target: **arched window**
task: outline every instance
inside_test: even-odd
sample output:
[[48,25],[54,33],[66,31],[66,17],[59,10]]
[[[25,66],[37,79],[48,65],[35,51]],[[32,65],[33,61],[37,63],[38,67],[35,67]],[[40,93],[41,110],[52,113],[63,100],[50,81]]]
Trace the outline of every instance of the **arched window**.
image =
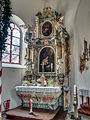
[[20,36],[21,38],[20,32],[20,28],[15,24],[11,22],[10,25],[10,27],[8,29],[8,35],[6,43],[6,48],[2,55],[2,62],[5,63],[20,64]]

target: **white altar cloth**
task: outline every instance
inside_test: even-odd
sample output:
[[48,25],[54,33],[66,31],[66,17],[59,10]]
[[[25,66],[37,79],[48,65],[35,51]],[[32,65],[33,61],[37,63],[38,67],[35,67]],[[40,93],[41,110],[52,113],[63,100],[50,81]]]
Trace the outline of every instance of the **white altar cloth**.
[[61,87],[60,86],[54,87],[47,87],[39,86],[41,87],[37,86],[16,86],[16,91],[19,92],[17,91],[21,92],[25,92],[23,91],[28,92],[26,91],[31,92],[47,92],[50,93],[48,92],[52,93],[56,93],[61,92]]

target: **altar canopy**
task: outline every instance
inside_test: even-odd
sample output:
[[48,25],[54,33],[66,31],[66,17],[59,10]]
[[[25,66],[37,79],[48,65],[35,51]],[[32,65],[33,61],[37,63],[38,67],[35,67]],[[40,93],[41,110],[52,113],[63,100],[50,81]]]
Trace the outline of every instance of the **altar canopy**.
[[43,10],[42,12],[38,12],[35,16],[35,21],[33,27],[32,26],[28,27],[28,29],[25,36],[25,40],[27,44],[26,53],[25,60],[26,58],[26,75],[25,75],[21,86],[17,86],[16,89],[17,92],[23,101],[23,107],[29,107],[29,103],[30,97],[32,98],[33,102],[33,107],[36,108],[50,109],[54,110],[61,106],[66,110],[69,106],[69,82],[70,62],[70,42],[69,38],[70,38],[65,26],[64,26],[63,22],[64,18],[61,13],[59,13],[54,10],[49,6],[46,6]]

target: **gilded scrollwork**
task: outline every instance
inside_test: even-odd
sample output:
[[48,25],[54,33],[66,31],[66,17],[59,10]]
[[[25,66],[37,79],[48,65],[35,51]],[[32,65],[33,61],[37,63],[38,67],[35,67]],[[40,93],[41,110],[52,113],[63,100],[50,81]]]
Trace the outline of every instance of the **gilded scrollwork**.
[[[70,45],[69,41],[70,37],[66,29],[66,28],[63,23],[64,18],[65,17],[58,13],[49,6],[46,6],[43,10],[42,12],[38,12],[35,17],[35,23],[33,32],[33,36],[32,40],[28,42],[28,46],[30,51],[31,51],[29,55],[28,50],[27,48],[27,53],[25,58],[29,60],[31,60],[31,67],[29,68],[32,68],[32,64],[34,64],[34,70],[29,71],[30,74],[34,74],[36,77],[34,78],[37,78],[37,76],[41,76],[43,72],[46,76],[50,77],[48,76],[55,76],[51,78],[54,78],[56,82],[60,76],[60,75],[65,76],[65,75],[69,75],[70,69]],[[52,51],[53,53],[53,55],[50,55],[49,52]],[[32,48],[34,48],[34,52],[33,50]],[[33,57],[30,56],[33,55]]]
[[86,65],[87,61],[89,61],[90,53],[90,44],[88,49],[87,47],[87,42],[84,37],[84,51],[80,58],[80,70],[81,74],[84,70],[88,70],[90,68]]

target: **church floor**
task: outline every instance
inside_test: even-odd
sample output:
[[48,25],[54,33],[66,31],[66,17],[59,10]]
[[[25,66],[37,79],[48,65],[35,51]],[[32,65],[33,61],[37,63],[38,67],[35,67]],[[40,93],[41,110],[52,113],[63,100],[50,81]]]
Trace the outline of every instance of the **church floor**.
[[84,115],[85,114],[80,114],[78,115],[82,116],[82,120],[90,120],[90,116]]
[[[8,112],[3,116],[3,120],[58,120],[65,120],[66,112],[65,112],[60,109],[58,109],[54,112],[50,110],[44,110],[36,109],[35,108],[34,113],[36,116],[32,115],[29,114],[29,109],[17,108]],[[7,118],[8,119],[6,119],[6,114],[7,115]]]
[[[65,116],[64,118],[63,114],[60,113],[62,112],[59,112],[54,119],[55,120],[65,120]],[[80,115],[84,117],[83,118],[82,120],[90,120],[90,117],[85,115]],[[13,119],[7,119],[4,117],[3,116],[3,120],[15,120]],[[17,120],[19,120],[18,118]]]
[[[42,111],[42,112],[41,111],[38,111],[39,114],[37,116],[39,115],[40,116],[40,114],[41,114],[41,116],[43,116],[43,118],[39,119],[38,118],[40,118],[40,117],[37,117],[35,118],[34,116],[31,119],[29,114],[29,109],[28,110],[26,110],[25,109],[23,111],[20,111],[20,109],[14,109],[15,111],[11,112],[9,111],[8,115],[12,114],[11,117],[10,116],[6,119],[6,115],[3,115],[3,120],[65,120],[66,112],[62,111],[62,110],[57,111],[56,115],[54,114],[53,115],[50,115],[47,113],[48,111],[44,113],[43,113],[44,111]],[[86,116],[87,115],[79,114],[80,116],[82,116],[82,120],[90,120],[90,116]],[[22,117],[22,118],[18,117],[18,114],[17,114],[19,110],[19,114],[21,114],[22,116],[24,116],[24,117]],[[15,113],[17,117],[15,117]],[[25,118],[25,116],[27,116],[27,118]],[[34,112],[36,114],[37,112]],[[13,112],[15,112],[13,113]],[[12,117],[12,116],[14,116]],[[40,112],[41,112],[41,113]],[[10,117],[10,118],[9,118]],[[37,119],[36,118],[37,118]]]

